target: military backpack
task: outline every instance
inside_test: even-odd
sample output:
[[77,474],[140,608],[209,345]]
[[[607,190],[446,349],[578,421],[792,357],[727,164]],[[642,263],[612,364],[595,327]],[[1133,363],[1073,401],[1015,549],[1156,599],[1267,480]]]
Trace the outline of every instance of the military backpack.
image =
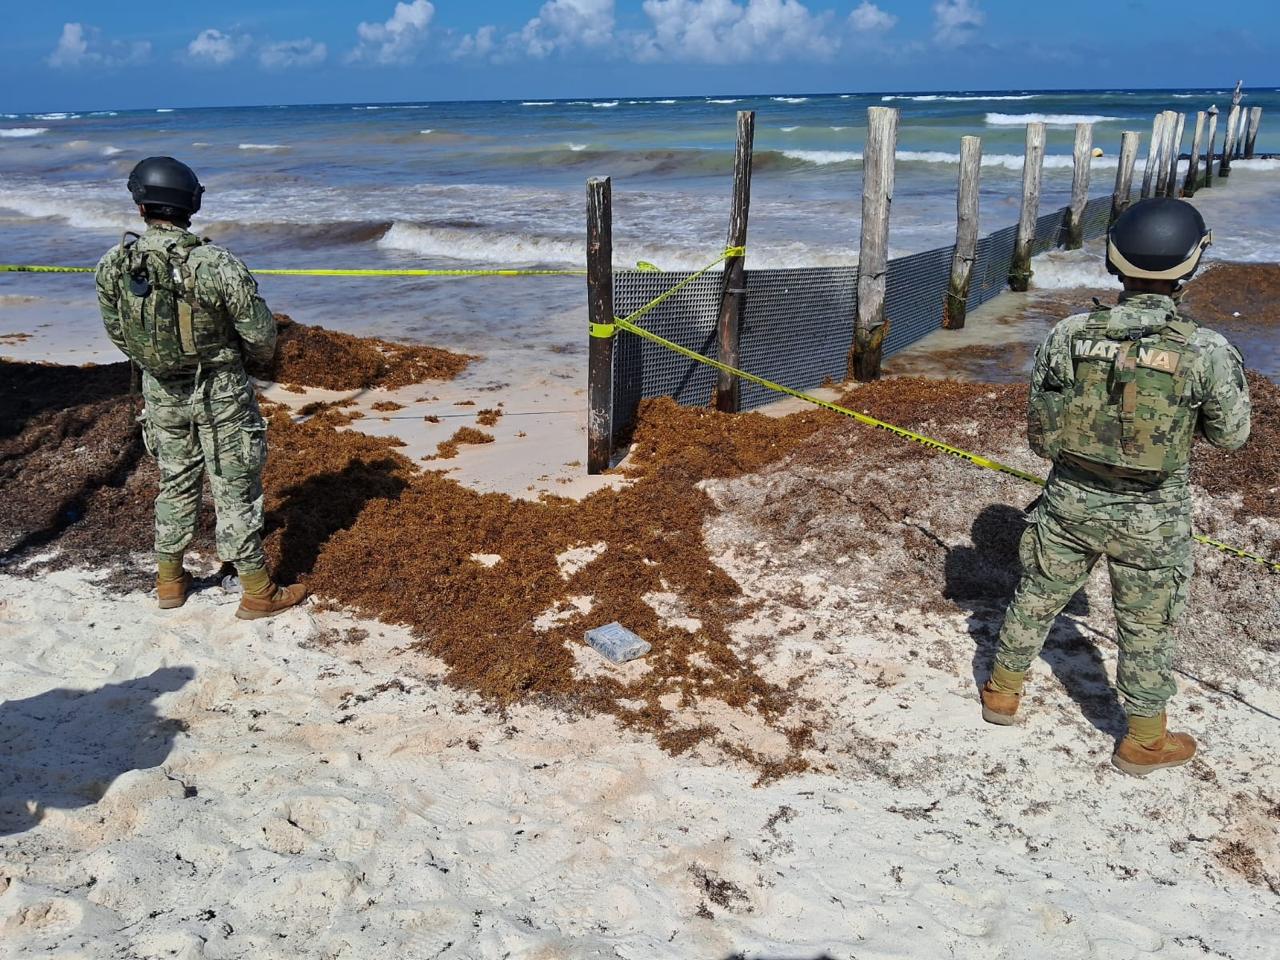
[[1153,325],[1131,322],[1150,318],[1150,310],[1135,318],[1123,304],[1117,307],[1095,311],[1069,341],[1074,375],[1072,383],[1057,397],[1054,410],[1043,409],[1039,431],[1053,455],[1068,454],[1096,464],[1157,475],[1170,474],[1188,463],[1199,410],[1192,403],[1190,378],[1199,352],[1193,342],[1197,324],[1170,313]]
[[122,242],[120,297],[118,309],[128,356],[155,377],[164,378],[193,373],[225,348],[232,333],[224,312],[215,305],[203,303],[198,296],[195,269],[189,261],[191,253],[206,242],[190,234],[166,237],[157,244],[153,237],[126,233]]

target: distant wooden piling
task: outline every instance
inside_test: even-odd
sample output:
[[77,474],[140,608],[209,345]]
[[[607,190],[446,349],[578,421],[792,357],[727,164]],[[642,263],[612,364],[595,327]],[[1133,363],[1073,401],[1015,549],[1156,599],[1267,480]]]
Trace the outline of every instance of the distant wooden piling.
[[1180,158],[1185,130],[1186,114],[1175,112],[1172,126],[1171,145],[1167,155],[1168,167],[1165,195],[1167,197],[1177,197],[1179,192],[1178,181],[1178,166]]
[[1083,247],[1083,215],[1088,199],[1091,172],[1093,135],[1091,123],[1078,123],[1076,127],[1073,151],[1073,178],[1070,205],[1068,209],[1066,249],[1073,250]]
[[1032,275],[1031,262],[1039,205],[1045,146],[1045,124],[1041,122],[1027,123],[1021,212],[1009,276],[1010,289],[1020,292],[1027,291]]
[[1205,178],[1202,186],[1206,188],[1211,187],[1214,177],[1215,148],[1219,111],[1216,105],[1212,105],[1207,112],[1208,120],[1208,143],[1205,168]]
[[[727,248],[745,247],[747,242],[755,117],[755,111],[738,111],[737,134],[732,202],[727,242]],[[745,255],[730,257],[726,260],[723,273],[724,282],[718,321],[718,355],[721,362],[739,367],[740,326],[745,296]],[[740,405],[740,383],[738,377],[719,371],[715,396],[715,408],[724,412],[737,412]]]
[[946,329],[955,330],[964,328],[967,314],[967,303],[979,231],[979,191],[981,160],[981,138],[973,136],[964,136],[961,140],[960,163],[958,179],[956,241],[948,291],[944,301],[942,326]]
[[1259,106],[1254,106],[1249,111],[1248,131],[1244,149],[1244,159],[1253,159],[1255,155],[1255,146],[1262,116],[1263,108]]
[[1124,131],[1122,138],[1109,222],[1113,223],[1129,204],[1132,187],[1133,175],[1140,143],[1140,133],[1133,131]]
[[885,303],[887,272],[889,220],[895,177],[895,161],[899,115],[897,108],[871,107],[868,111],[868,133],[863,155],[863,197],[858,282],[857,318],[848,366],[849,373],[859,381],[877,380],[881,373],[883,342],[888,330]]
[[615,339],[613,297],[611,180],[594,178],[587,183],[587,284],[589,323],[588,402],[588,474],[599,474],[609,468],[612,449],[613,405],[613,355]]
[[1199,169],[1207,116],[1203,110],[1196,113],[1196,122],[1189,159],[1188,170],[1183,183],[1183,197],[1193,197],[1199,187]]
[[1145,199],[1153,195],[1159,155],[1163,141],[1164,113],[1159,113],[1154,118],[1140,193],[1140,197]]
[[1235,149],[1241,110],[1239,104],[1233,104],[1228,116],[1221,160],[1219,166],[1219,178],[1227,178],[1230,174],[1230,168]]

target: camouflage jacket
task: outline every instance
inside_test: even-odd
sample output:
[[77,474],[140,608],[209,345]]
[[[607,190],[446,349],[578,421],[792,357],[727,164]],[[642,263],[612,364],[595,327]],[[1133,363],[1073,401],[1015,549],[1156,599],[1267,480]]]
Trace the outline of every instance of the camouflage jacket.
[[95,280],[106,333],[118,348],[157,379],[179,379],[193,376],[197,370],[242,365],[244,361],[269,362],[275,350],[276,321],[258,292],[256,281],[241,261],[221,247],[201,241],[184,228],[162,223],[151,223],[143,236],[131,240],[129,235],[100,259]]
[[[1072,316],[1060,322],[1037,350],[1032,378],[1028,432],[1035,452],[1055,461],[1046,497],[1047,505],[1062,515],[1084,518],[1114,508],[1169,505],[1188,510],[1189,456],[1192,437],[1197,433],[1216,447],[1236,450],[1249,439],[1251,408],[1241,355],[1222,335],[1179,317],[1173,298],[1154,294],[1123,294],[1116,309]],[[1102,368],[1113,378],[1114,404],[1110,412],[1093,409],[1086,429],[1097,431],[1092,444],[1080,442],[1081,423],[1064,422],[1081,414],[1071,398],[1080,394],[1084,377],[1097,375],[1093,367],[1083,367],[1099,358],[1112,363]],[[1139,403],[1127,413],[1138,421],[1135,431],[1131,423],[1126,441],[1136,443],[1136,457],[1108,456],[1108,451],[1121,446],[1123,396],[1124,378],[1153,377],[1146,389],[1167,385],[1167,401]],[[1092,338],[1101,324],[1109,324],[1115,339]],[[1063,437],[1072,438],[1065,445],[1083,449],[1085,457],[1062,451]],[[1161,428],[1153,430],[1145,421],[1163,416]],[[1156,469],[1129,469],[1126,462],[1148,467],[1159,463]]]

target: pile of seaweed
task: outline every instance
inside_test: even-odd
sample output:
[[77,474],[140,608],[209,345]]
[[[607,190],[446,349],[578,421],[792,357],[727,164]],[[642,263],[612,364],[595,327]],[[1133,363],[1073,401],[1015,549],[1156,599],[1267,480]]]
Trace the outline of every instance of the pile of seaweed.
[[391,389],[429,380],[450,380],[456,378],[475,357],[428,346],[399,344],[376,338],[364,338],[296,322],[285,315],[277,314],[278,338],[275,356],[269,365],[251,370],[255,376],[293,387],[315,387],[336,390],[364,389],[378,387]]
[[[818,480],[838,460],[866,463],[866,472],[844,470],[831,510],[883,513],[887,523],[863,529],[900,537],[912,504],[953,492],[920,490],[916,465],[939,455],[820,409],[775,419],[759,414],[726,415],[652,399],[641,406],[628,472],[633,482],[577,501],[548,496],[537,502],[476,492],[435,471],[424,471],[398,452],[399,441],[349,430],[352,414],[331,406],[302,421],[282,406],[268,408],[270,456],[266,477],[268,551],[282,579],[303,578],[323,601],[412,628],[422,647],[448,664],[450,680],[501,706],[532,698],[567,710],[609,713],[676,753],[707,740],[774,776],[804,768],[801,752],[812,737],[792,688],[767,681],[729,632],[753,610],[737,583],[714,562],[702,532],[717,508],[702,481],[742,477],[769,468],[806,470]],[[151,574],[126,558],[150,550],[155,472],[137,437],[135,399],[124,394],[128,368],[76,368],[4,363],[0,375],[28,400],[0,423],[0,563],[32,574],[52,564],[127,567],[135,587]],[[1020,443],[1026,387],[902,378],[861,386],[844,397],[847,405],[959,445],[993,451]],[[1280,478],[1274,452],[1280,440],[1280,388],[1255,376],[1256,443],[1242,453],[1197,452],[1196,469],[1200,482],[1246,514],[1273,499]],[[586,629],[616,619],[654,644],[643,673],[602,674],[585,683],[575,655]],[[754,715],[788,738],[790,756],[766,758],[724,738],[715,724],[689,725],[687,708],[715,700]],[[921,607],[943,600],[941,583],[913,582]],[[680,621],[658,614],[654,594],[679,597]],[[580,547],[594,548],[591,562],[565,568],[561,555]],[[771,508],[798,515],[809,502],[795,497]],[[873,470],[885,496],[862,490]],[[212,556],[207,528],[198,546]],[[57,557],[24,564],[52,548]]]

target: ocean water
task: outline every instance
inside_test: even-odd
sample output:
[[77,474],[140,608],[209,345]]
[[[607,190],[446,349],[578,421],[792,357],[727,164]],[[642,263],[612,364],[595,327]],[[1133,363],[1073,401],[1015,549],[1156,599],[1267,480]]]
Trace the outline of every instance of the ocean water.
[[[1188,111],[1220,106],[1220,142],[1231,91],[1209,90],[732,96],[650,99],[329,105],[0,115],[0,262],[91,264],[125,230],[139,226],[123,182],[141,157],[168,153],[190,162],[209,188],[195,230],[228,245],[256,267],[379,267],[580,266],[584,260],[584,182],[593,175],[613,177],[615,261],[620,267],[644,259],[665,268],[701,267],[722,249],[727,225],[737,109],[758,112],[748,263],[757,266],[842,264],[856,261],[866,107],[889,104],[902,110],[891,238],[893,256],[951,243],[959,141],[966,133],[983,137],[982,232],[1017,220],[1025,123],[1043,119],[1049,126],[1043,209],[1064,205],[1070,190],[1073,126],[1089,120],[1104,156],[1094,161],[1092,194],[1110,193],[1122,130],[1142,131],[1144,157],[1153,114],[1164,109]],[[484,353],[577,345],[584,311],[582,281],[574,279],[360,280],[263,278],[262,287],[274,308],[327,326],[407,340],[422,340]],[[1218,238],[1212,255],[1237,260],[1280,260],[1280,160],[1238,163],[1228,185],[1203,194],[1200,203]],[[19,327],[33,310],[97,337],[91,281],[84,277],[0,275],[0,319],[24,305],[23,315],[0,323]],[[1038,265],[1037,282],[1064,287],[1106,279],[1096,258],[1049,256]],[[1280,151],[1280,91],[1248,90],[1245,104],[1265,107],[1258,151]]]

